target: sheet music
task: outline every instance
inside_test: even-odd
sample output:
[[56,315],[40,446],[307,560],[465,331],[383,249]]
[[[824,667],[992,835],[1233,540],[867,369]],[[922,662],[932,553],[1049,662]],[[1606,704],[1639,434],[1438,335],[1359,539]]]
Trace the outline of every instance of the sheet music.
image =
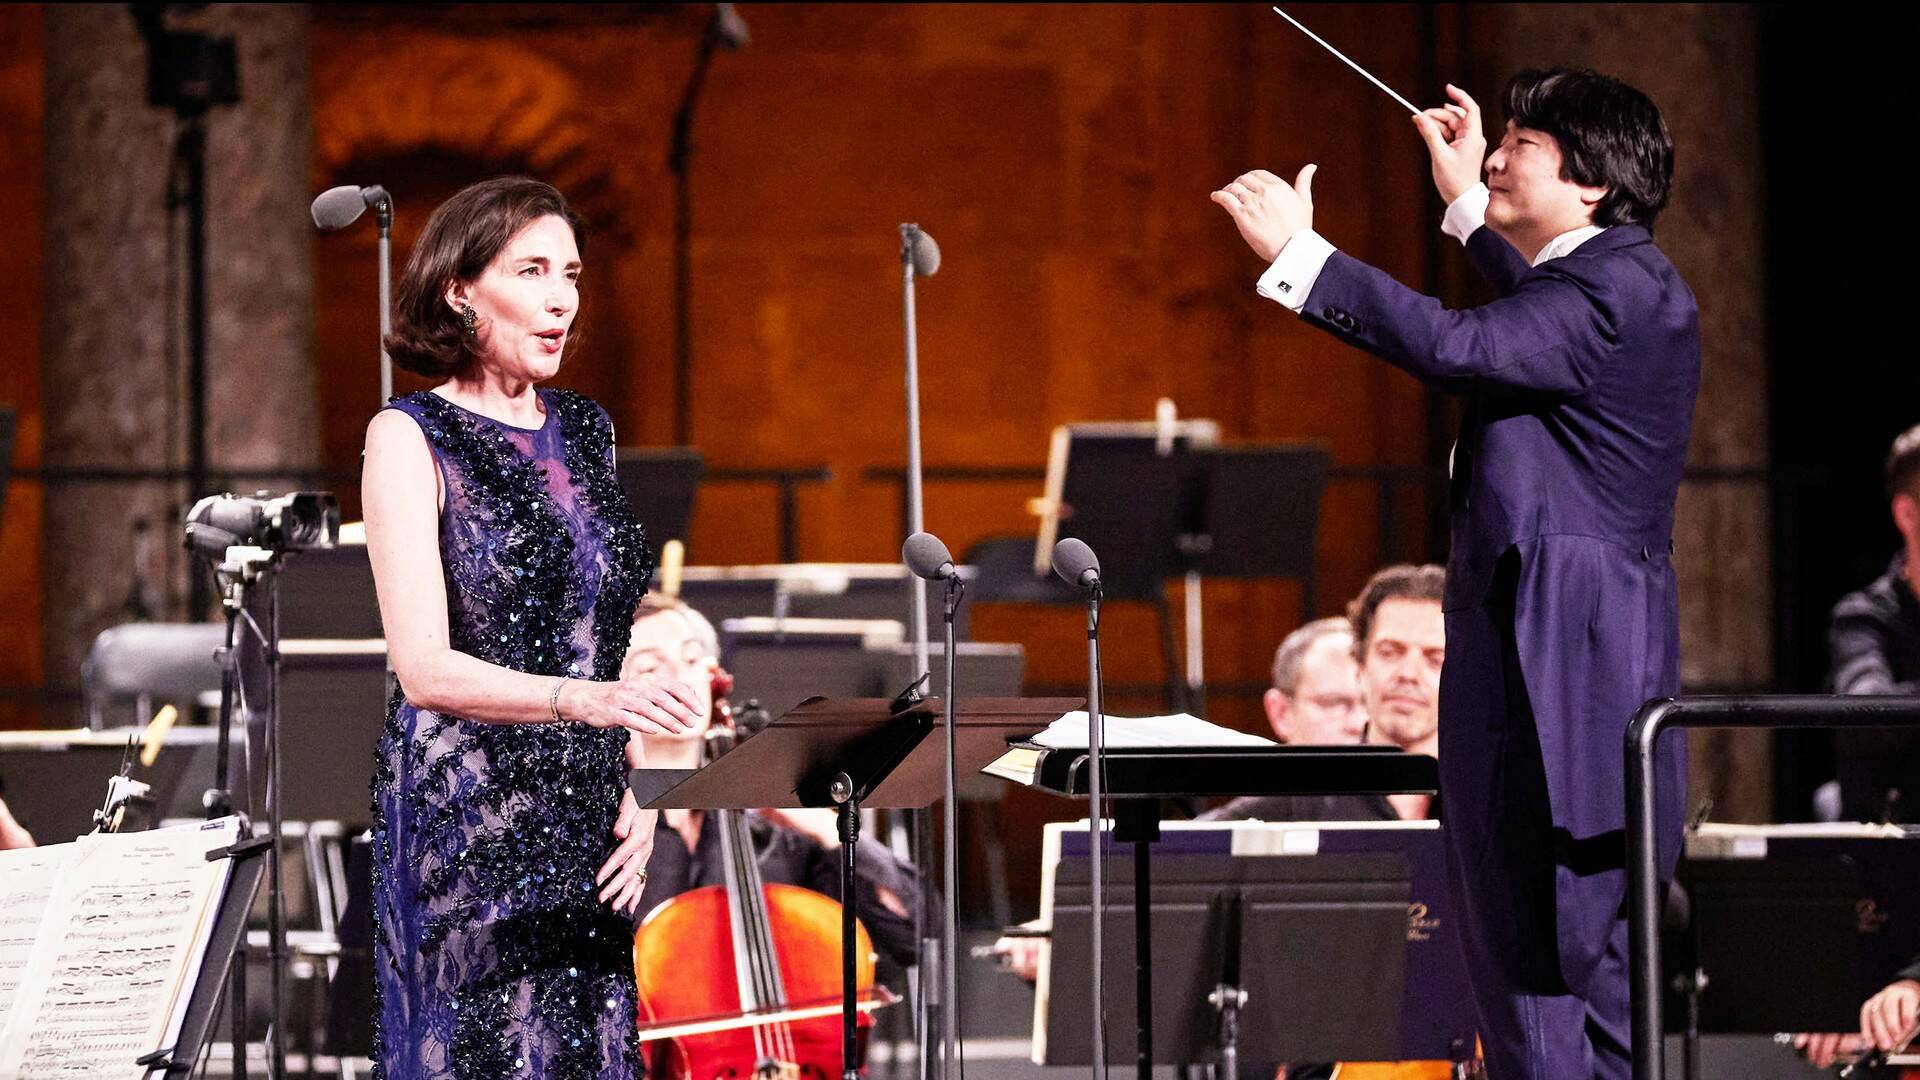
[[45,847],[0,851],[0,1037],[9,1023],[20,982],[31,956],[36,936],[62,864],[75,849],[75,844],[63,844]]
[[[1198,748],[1275,746],[1272,740],[1210,723],[1186,714],[1133,718],[1106,715],[1103,730],[1103,746],[1114,749],[1158,748]],[[1088,716],[1085,711],[1074,711],[1064,715],[1030,740],[1035,745],[1052,748],[1087,748],[1090,742]]]
[[82,837],[68,856],[53,887],[0,1049],[0,1080],[143,1078],[148,1072],[134,1061],[176,1037],[232,863],[205,860],[206,852],[235,842],[238,824],[231,818],[186,828]]

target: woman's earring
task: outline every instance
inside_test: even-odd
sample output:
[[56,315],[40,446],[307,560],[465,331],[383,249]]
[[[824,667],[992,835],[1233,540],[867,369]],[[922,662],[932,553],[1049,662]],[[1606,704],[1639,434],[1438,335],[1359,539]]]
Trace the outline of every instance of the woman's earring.
[[464,306],[460,309],[459,317],[464,333],[469,337],[477,337],[477,314],[471,306]]

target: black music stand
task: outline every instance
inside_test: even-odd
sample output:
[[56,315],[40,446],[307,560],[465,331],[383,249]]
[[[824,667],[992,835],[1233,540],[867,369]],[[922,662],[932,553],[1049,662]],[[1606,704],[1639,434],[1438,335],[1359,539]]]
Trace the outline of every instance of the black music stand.
[[[926,738],[938,725],[943,705],[938,699],[921,699],[915,687],[895,698],[813,699],[803,702],[705,767],[697,770],[631,770],[628,785],[642,807],[654,809],[743,809],[837,806],[842,846],[843,1078],[853,1080],[858,1003],[855,981],[856,859],[860,808],[920,809],[940,798],[944,791],[944,747]],[[1024,738],[1081,704],[1074,699],[965,699],[955,716],[956,769],[975,772],[1004,753],[1009,742]]]
[[1842,855],[1825,858],[1753,859],[1687,858],[1679,872],[1688,889],[1694,965],[1675,969],[1702,972],[1708,977],[1699,991],[1698,1029],[1703,1033],[1766,1034],[1783,1031],[1848,1031],[1858,1026],[1862,991],[1857,959],[1863,892],[1855,864]]
[[[1411,876],[1405,857],[1387,853],[1258,858],[1186,853],[1162,857],[1147,911],[1163,947],[1153,958],[1163,1005],[1153,1016],[1155,1064],[1185,1065],[1221,1061],[1224,1080],[1237,1076],[1227,1058],[1256,1062],[1356,1060],[1381,1061],[1401,1059],[1401,1014]],[[1054,878],[1044,1064],[1083,1065],[1093,1061],[1085,980],[1052,978],[1053,973],[1086,971],[1091,967],[1089,859],[1062,859]],[[1123,932],[1105,937],[1109,966],[1133,964],[1132,935]],[[1125,902],[1111,905],[1106,916],[1126,928],[1139,909]],[[1123,985],[1108,1001],[1122,1009],[1133,1004]],[[1109,1053],[1124,1052],[1108,1028]]]
[[232,1000],[226,1002],[232,1022],[236,1077],[245,1077],[247,1003],[245,992],[244,946],[250,912],[268,864],[265,857],[272,846],[268,837],[255,837],[208,853],[208,861],[229,858],[234,861],[178,1037],[173,1046],[159,1049],[138,1059],[136,1063],[161,1072],[165,1080],[188,1080],[197,1065],[230,984]]
[[616,450],[616,474],[635,516],[646,529],[649,541],[656,547],[668,540],[687,541],[695,497],[704,472],[703,458],[698,451],[688,447],[667,448],[620,448]]
[[[1170,577],[1185,577],[1188,584],[1188,634],[1200,634],[1198,592],[1201,577],[1296,579],[1301,585],[1300,622],[1310,621],[1315,611],[1315,567],[1320,503],[1331,461],[1326,449],[1310,445],[1217,447],[1183,436],[1164,441],[1147,434],[1113,434],[1070,429],[1060,480],[1055,515],[1042,522],[1042,545],[1070,536],[1080,538],[1101,555],[1106,598],[1149,600],[1159,605],[1163,654],[1171,686],[1179,683],[1163,582]],[[1194,715],[1204,715],[1203,689],[1196,672],[1189,672],[1186,700],[1177,702]]]
[[[1133,875],[1134,909],[1149,912],[1149,918],[1135,920],[1136,1027],[1138,1060],[1145,1077],[1153,1059],[1151,911],[1151,844],[1158,839],[1166,800],[1199,797],[1259,795],[1437,793],[1437,761],[1430,756],[1410,754],[1391,746],[1272,746],[1268,747],[1104,749],[1103,794],[1115,800],[1112,841],[1134,844]],[[1030,786],[1071,798],[1087,798],[1091,754],[1086,748],[1055,748],[1040,751]]]

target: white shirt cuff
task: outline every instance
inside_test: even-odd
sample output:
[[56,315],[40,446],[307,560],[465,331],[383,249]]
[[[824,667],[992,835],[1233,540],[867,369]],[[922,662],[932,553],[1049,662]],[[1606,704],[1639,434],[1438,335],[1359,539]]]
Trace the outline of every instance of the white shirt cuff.
[[1485,224],[1486,213],[1490,198],[1489,190],[1484,183],[1476,183],[1452,202],[1446,209],[1442,225],[1443,232],[1465,244],[1473,233]]
[[1277,257],[1257,282],[1256,290],[1259,295],[1296,312],[1304,307],[1314,284],[1328,259],[1337,249],[1313,230],[1307,228],[1292,236]]

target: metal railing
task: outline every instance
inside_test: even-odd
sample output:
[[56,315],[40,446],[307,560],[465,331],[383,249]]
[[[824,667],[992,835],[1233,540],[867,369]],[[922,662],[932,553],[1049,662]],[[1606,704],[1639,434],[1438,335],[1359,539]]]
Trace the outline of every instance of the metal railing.
[[1660,736],[1670,728],[1720,727],[1770,729],[1920,726],[1920,696],[1759,695],[1654,699],[1644,704],[1629,725],[1625,735],[1627,856],[1629,884],[1629,939],[1633,1080],[1664,1080],[1661,959],[1659,951],[1660,883],[1657,864],[1655,751]]

